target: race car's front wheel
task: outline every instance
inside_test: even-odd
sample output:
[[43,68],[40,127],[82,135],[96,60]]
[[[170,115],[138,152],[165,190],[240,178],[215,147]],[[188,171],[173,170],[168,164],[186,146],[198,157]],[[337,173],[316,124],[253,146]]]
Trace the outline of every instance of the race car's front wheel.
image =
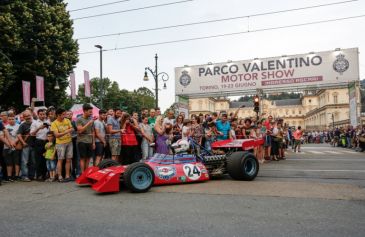
[[111,159],[105,159],[101,161],[98,166],[100,170],[101,169],[104,169],[109,167],[121,165],[116,161]]
[[148,165],[144,163],[137,162],[128,166],[123,176],[126,187],[133,192],[138,193],[147,192],[152,186],[154,182],[154,173],[151,167]]
[[240,152],[235,152],[228,157],[227,158],[227,170],[229,174],[233,179],[240,180],[250,181],[254,179],[257,175],[259,170],[259,164],[256,158],[252,153],[239,151]]

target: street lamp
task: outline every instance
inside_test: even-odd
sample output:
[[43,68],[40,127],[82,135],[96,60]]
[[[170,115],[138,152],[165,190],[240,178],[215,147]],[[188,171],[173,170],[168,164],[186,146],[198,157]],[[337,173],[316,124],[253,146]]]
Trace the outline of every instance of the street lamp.
[[102,46],[100,45],[95,45],[95,47],[100,49],[100,89],[101,93],[100,98],[100,108],[103,109],[103,102],[104,90],[103,86],[102,69]]
[[147,67],[146,66],[145,71],[143,79],[144,81],[148,81],[149,79],[147,73],[148,70],[152,75],[155,81],[155,101],[156,109],[158,106],[158,80],[160,75],[162,80],[164,84],[163,89],[165,89],[167,88],[166,84],[167,80],[168,82],[169,76],[167,73],[163,72],[158,73],[158,57],[156,53],[155,58],[155,68],[154,72],[151,68]]

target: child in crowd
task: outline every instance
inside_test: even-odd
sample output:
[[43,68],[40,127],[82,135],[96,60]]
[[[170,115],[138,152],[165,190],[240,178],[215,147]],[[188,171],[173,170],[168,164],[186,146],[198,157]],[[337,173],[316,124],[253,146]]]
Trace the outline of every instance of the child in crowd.
[[188,140],[189,136],[190,138],[191,132],[191,126],[192,124],[190,119],[185,119],[183,123],[182,134],[182,139],[184,140]]
[[48,132],[47,135],[47,139],[48,141],[45,146],[45,151],[46,149],[45,156],[47,169],[49,173],[49,179],[45,181],[52,182],[56,181],[55,175],[56,165],[55,155],[56,153],[55,145],[55,141],[53,132]]
[[205,146],[206,150],[210,152],[212,150],[211,147],[211,142],[212,144],[215,140],[216,142],[217,135],[222,135],[222,133],[218,131],[213,119],[210,116],[207,120],[207,128],[205,128],[205,138],[206,138],[205,142]]

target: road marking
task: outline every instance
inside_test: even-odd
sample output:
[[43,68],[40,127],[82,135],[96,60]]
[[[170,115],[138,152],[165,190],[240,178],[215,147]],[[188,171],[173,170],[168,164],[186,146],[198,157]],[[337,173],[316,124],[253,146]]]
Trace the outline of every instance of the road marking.
[[365,173],[365,170],[308,170],[292,169],[284,169],[286,170],[280,169],[262,169],[265,171],[287,171],[304,172],[346,172],[361,173]]
[[354,151],[350,151],[344,150],[341,152],[350,153],[348,154],[353,154],[358,153]]
[[326,153],[319,151],[306,151],[314,154],[322,154],[322,155]]
[[342,153],[335,151],[326,151],[327,153],[334,154],[342,154]]

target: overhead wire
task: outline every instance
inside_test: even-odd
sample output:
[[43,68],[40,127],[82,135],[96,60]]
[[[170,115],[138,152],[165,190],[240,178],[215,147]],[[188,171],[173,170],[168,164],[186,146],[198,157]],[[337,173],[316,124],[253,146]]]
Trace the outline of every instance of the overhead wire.
[[[222,37],[229,36],[238,35],[242,34],[258,32],[274,30],[289,28],[298,27],[317,24],[332,22],[352,19],[365,17],[365,15],[359,15],[355,16],[351,16],[347,17],[330,19],[326,20],[316,21],[289,25],[273,27],[263,28],[254,30],[250,30],[237,32],[227,33],[214,35],[197,37],[191,38],[160,42],[144,44],[134,45],[123,47],[116,48],[112,49],[103,49],[103,51],[113,51],[130,49],[151,46],[169,44],[176,43],[192,41],[207,39]],[[89,51],[87,52],[82,52],[78,54],[85,54],[98,53],[101,51]]]
[[110,15],[123,13],[135,11],[159,7],[172,5],[184,3],[189,2],[195,1],[193,0],[183,0],[181,1],[177,1],[168,3],[153,5],[142,7],[130,9],[118,11],[106,13],[92,15],[81,17],[74,18],[71,20],[79,20],[84,19],[93,18]]
[[69,12],[73,12],[85,10],[94,8],[106,6],[111,5],[117,4],[119,3],[131,1],[132,0],[122,0],[120,1],[111,2],[107,3],[101,4],[85,7],[76,9],[69,10]]
[[82,37],[78,38],[78,40],[82,40],[98,38],[114,36],[119,35],[131,34],[152,31],[175,28],[184,27],[203,24],[213,23],[241,19],[253,17],[269,15],[289,12],[293,11],[297,11],[310,9],[328,6],[348,3],[357,1],[359,0],[349,0],[347,1],[334,2],[332,3],[315,5],[311,6],[296,8],[274,11],[267,12],[248,15],[225,18],[223,18],[214,20],[210,20],[195,22],[165,26],[136,30],[131,31],[127,31],[116,33],[106,34],[91,36]]

